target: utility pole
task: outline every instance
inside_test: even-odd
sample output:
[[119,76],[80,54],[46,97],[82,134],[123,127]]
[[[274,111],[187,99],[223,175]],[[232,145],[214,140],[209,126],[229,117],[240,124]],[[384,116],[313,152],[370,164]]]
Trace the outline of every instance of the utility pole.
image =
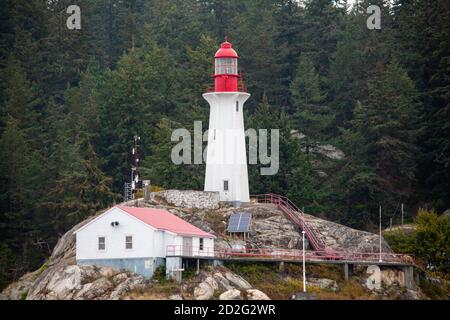
[[139,164],[139,154],[138,150],[140,138],[138,135],[134,135],[134,147],[132,148],[133,162],[132,170],[131,175],[131,182],[132,186],[133,198],[134,200],[134,195],[136,188],[137,190],[137,185],[139,181],[139,170],[138,172]]
[[306,293],[306,272],[305,267],[306,269],[305,254],[305,232],[306,231],[302,230],[302,238],[303,256],[303,292]]
[[402,202],[401,207],[401,224],[403,227],[404,219],[404,207]]
[[392,230],[392,218],[390,218],[390,228],[388,229]]
[[382,233],[381,216],[381,203],[379,206],[379,262],[382,262]]

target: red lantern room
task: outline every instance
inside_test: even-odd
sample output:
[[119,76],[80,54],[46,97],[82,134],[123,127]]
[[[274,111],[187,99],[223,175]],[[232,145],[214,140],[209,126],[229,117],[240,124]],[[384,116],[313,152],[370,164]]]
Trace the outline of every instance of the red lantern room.
[[238,59],[239,57],[235,50],[232,48],[232,44],[225,40],[215,55],[215,72],[214,76],[215,82],[215,92],[238,92],[238,80],[240,77],[238,73]]

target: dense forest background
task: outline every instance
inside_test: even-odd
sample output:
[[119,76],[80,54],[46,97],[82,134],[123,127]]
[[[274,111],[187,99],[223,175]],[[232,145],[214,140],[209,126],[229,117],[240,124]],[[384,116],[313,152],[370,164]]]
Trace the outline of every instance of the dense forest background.
[[[170,159],[172,129],[184,127],[192,130],[194,120],[202,120],[204,130],[208,125],[208,105],[200,96],[211,82],[213,56],[224,36],[228,36],[241,57],[240,63],[251,98],[246,105],[246,126],[254,128],[280,128],[280,170],[276,176],[259,176],[258,165],[250,166],[250,193],[276,192],[287,196],[307,211],[350,226],[372,230],[378,224],[378,205],[383,204],[383,225],[391,218],[398,224],[400,202],[405,204],[407,219],[411,219],[419,207],[435,209],[439,214],[450,207],[450,121],[449,88],[450,14],[448,0],[415,0],[361,1],[350,9],[343,0],[172,0],[168,1],[144,0],[1,0],[0,16],[0,286],[43,263],[58,238],[78,221],[122,199],[123,183],[129,179],[132,139],[135,134],[141,135],[142,175],[163,188],[202,189],[204,169],[203,165],[175,166]],[[332,144],[346,153],[344,159],[335,162],[310,152],[317,144]],[[366,9],[371,3],[382,7],[382,30],[368,30]],[[68,30],[66,9],[72,3],[81,7],[82,30]],[[299,133],[307,136],[298,140]]]

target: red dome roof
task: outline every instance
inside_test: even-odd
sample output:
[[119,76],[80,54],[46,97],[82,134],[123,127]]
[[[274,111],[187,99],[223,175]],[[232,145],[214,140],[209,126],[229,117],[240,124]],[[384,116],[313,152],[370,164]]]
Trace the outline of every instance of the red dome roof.
[[238,54],[236,52],[232,47],[232,44],[227,41],[226,41],[222,43],[220,49],[216,52],[215,57],[216,58],[239,58]]

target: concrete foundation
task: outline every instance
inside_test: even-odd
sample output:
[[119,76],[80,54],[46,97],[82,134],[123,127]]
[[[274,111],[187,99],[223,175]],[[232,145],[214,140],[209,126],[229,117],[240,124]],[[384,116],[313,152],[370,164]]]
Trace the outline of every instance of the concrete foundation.
[[126,270],[142,275],[147,278],[153,277],[153,274],[157,267],[164,265],[164,258],[159,258],[149,257],[147,258],[138,258],[116,259],[85,259],[77,260],[77,265],[91,265],[111,267],[118,269]]
[[412,266],[408,266],[403,268],[405,280],[405,287],[408,289],[413,289],[414,287],[414,275],[413,268]]
[[354,265],[352,264],[345,263],[344,266],[344,277],[347,282],[351,276],[352,276],[353,272]]
[[166,260],[166,278],[168,279],[172,279],[176,280],[179,282],[183,281],[182,280],[182,258],[180,257],[167,257]]

